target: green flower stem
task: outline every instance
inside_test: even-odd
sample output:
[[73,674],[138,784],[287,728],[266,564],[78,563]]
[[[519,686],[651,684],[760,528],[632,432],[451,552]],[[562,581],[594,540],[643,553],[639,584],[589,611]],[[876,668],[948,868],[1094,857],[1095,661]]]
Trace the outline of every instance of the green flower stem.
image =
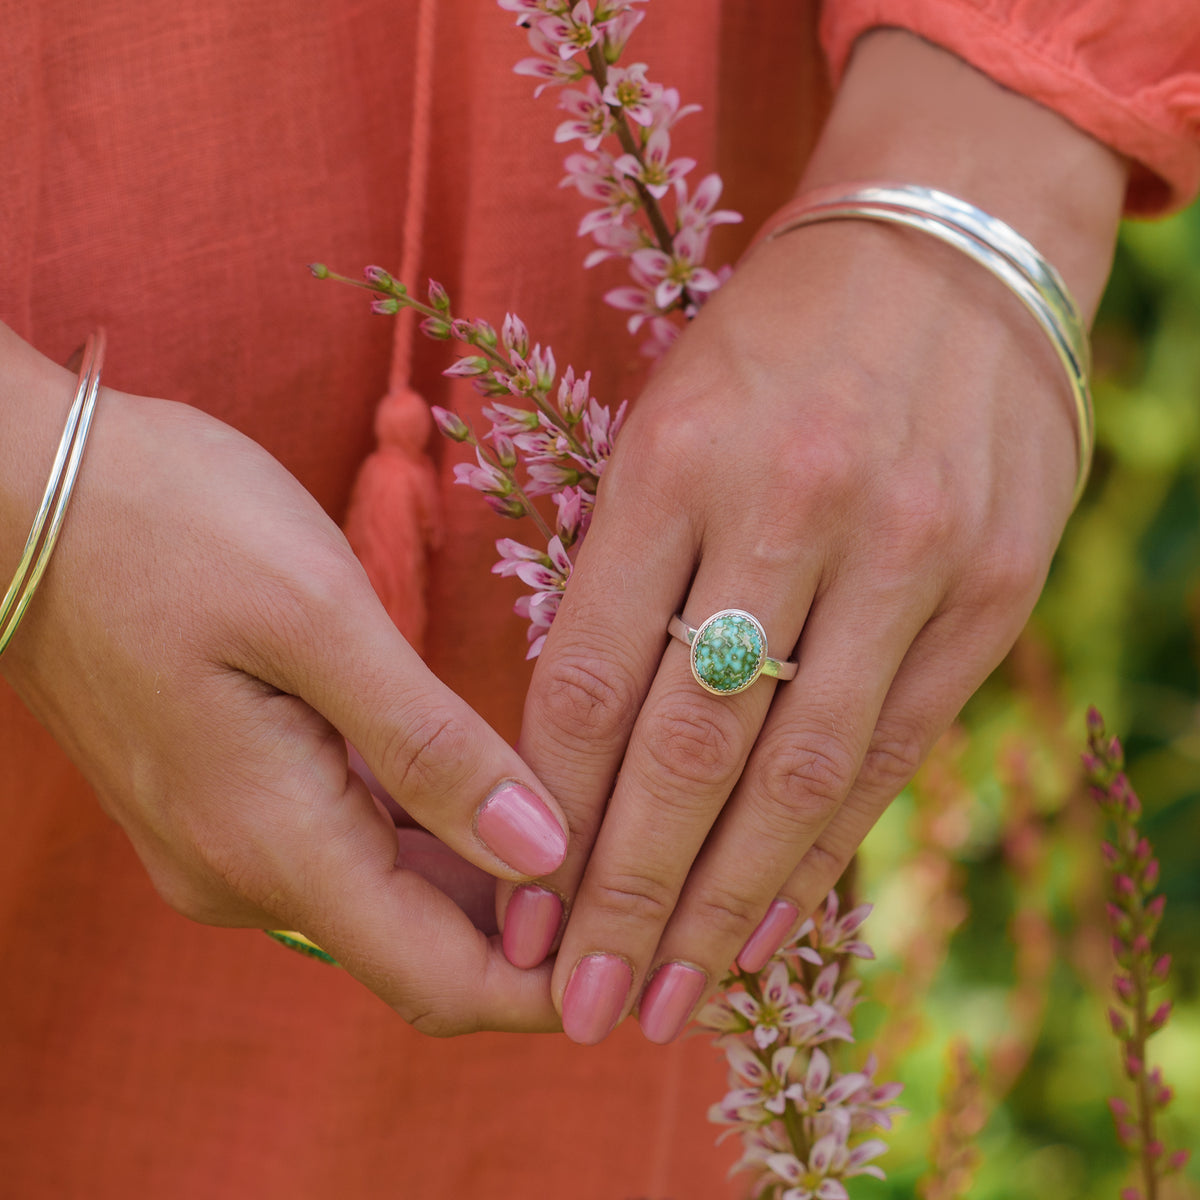
[[[322,277],[396,300],[400,306],[410,308],[425,317],[430,317],[444,322],[449,326],[456,319],[451,312],[438,310],[414,298],[402,285],[398,288],[384,288],[366,281],[348,277],[327,269]],[[567,439],[573,451],[581,455],[585,454],[585,448],[574,435],[570,424],[551,405],[543,388],[524,394]],[[511,376],[517,373],[513,364],[495,347],[482,342],[468,342],[483,356]]]

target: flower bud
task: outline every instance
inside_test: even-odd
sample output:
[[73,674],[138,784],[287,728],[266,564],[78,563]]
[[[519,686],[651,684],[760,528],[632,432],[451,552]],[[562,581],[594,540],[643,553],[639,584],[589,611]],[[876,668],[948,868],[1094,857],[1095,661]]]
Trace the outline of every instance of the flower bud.
[[1146,864],[1142,872],[1142,876],[1141,880],[1143,889],[1149,891],[1155,887],[1159,879],[1160,871],[1159,860],[1151,858]]
[[364,277],[370,285],[378,290],[399,294],[403,294],[405,290],[404,286],[396,282],[390,274],[381,267],[374,265],[364,268]]
[[1159,1005],[1149,1019],[1148,1026],[1148,1031],[1152,1033],[1156,1032],[1162,1028],[1166,1023],[1169,1017],[1173,1007],[1173,1002],[1168,1000]]
[[485,374],[488,370],[487,360],[480,356],[463,356],[457,360],[455,364],[443,371],[444,375],[452,377],[475,377]]
[[419,328],[422,334],[431,339],[438,340],[449,340],[451,333],[450,325],[440,318],[430,317],[421,321]]
[[428,282],[428,300],[431,306],[441,312],[448,312],[450,307],[449,295],[443,285],[430,278]]
[[458,442],[465,442],[470,436],[470,429],[460,417],[446,409],[438,406],[431,406],[431,414],[440,432],[449,439]]
[[1113,885],[1114,891],[1119,897],[1126,898],[1131,898],[1136,895],[1137,890],[1133,880],[1130,876],[1124,873],[1119,873],[1113,877]]
[[1086,721],[1087,731],[1090,738],[1102,738],[1104,734],[1104,723],[1103,718],[1098,709],[1094,706],[1090,706],[1086,715]]
[[1113,987],[1120,999],[1128,1003],[1132,1003],[1135,993],[1134,985],[1132,980],[1129,976],[1119,974],[1113,978]]
[[492,439],[494,448],[498,461],[506,468],[510,469],[516,466],[518,457],[515,445],[510,437],[494,430]]
[[1127,1039],[1130,1035],[1130,1028],[1126,1018],[1119,1010],[1110,1007],[1108,1010],[1108,1017],[1111,1029],[1114,1035],[1120,1039]]
[[330,273],[328,267],[322,263],[311,263],[308,268],[313,276],[318,279],[327,279]]
[[1173,1173],[1181,1169],[1190,1160],[1190,1151],[1186,1150],[1177,1150],[1169,1156],[1166,1163],[1163,1168],[1164,1173]]
[[399,301],[393,297],[387,297],[374,300],[371,305],[371,312],[381,315],[396,315],[400,307]]
[[504,319],[501,334],[504,346],[510,352],[524,359],[529,353],[529,333],[524,323],[516,314],[508,313]]
[[1157,959],[1152,968],[1150,974],[1152,979],[1157,982],[1162,982],[1166,980],[1170,969],[1172,959],[1170,954],[1164,954]]
[[504,517],[518,519],[526,515],[526,507],[519,497],[512,496],[502,497],[491,495],[485,495],[484,499],[495,512]]

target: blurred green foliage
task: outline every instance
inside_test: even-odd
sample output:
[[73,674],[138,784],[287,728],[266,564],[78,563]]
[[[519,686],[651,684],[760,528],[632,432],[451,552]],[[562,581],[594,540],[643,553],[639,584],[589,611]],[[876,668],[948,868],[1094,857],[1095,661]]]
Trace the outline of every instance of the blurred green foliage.
[[[881,956],[865,970],[869,991],[887,998],[899,972],[914,973],[912,946],[922,938],[935,943],[952,897],[935,892],[913,863],[928,840],[929,809],[943,805],[942,833],[958,872],[952,891],[968,902],[932,983],[913,1007],[921,1029],[914,1046],[893,1068],[911,1115],[901,1123],[886,1161],[888,1181],[854,1180],[855,1199],[914,1197],[927,1168],[930,1137],[952,1037],[964,1035],[982,1069],[990,1115],[976,1142],[981,1160],[968,1193],[973,1200],[1050,1195],[1056,1200],[1115,1200],[1129,1178],[1127,1158],[1116,1142],[1105,1098],[1130,1095],[1105,1016],[1111,970],[1102,919],[1099,815],[1079,787],[1078,755],[1085,745],[1084,711],[1095,703],[1125,743],[1129,774],[1146,807],[1142,826],[1159,854],[1167,909],[1157,944],[1175,957],[1168,990],[1177,1007],[1168,1027],[1150,1041],[1150,1058],[1178,1093],[1161,1126],[1168,1146],[1200,1149],[1200,661],[1200,205],[1164,222],[1126,224],[1094,335],[1098,448],[1089,490],[1070,524],[1027,635],[964,713],[962,745],[941,757],[968,797],[946,807],[945,784],[922,779],[895,803],[863,851],[860,888],[877,905],[867,929]],[[896,1017],[895,1005],[867,1004],[861,1011],[864,1043]],[[1200,1162],[1193,1161],[1165,1197],[1200,1196]],[[1019,1066],[1012,1079],[996,1080],[1005,1053]]]

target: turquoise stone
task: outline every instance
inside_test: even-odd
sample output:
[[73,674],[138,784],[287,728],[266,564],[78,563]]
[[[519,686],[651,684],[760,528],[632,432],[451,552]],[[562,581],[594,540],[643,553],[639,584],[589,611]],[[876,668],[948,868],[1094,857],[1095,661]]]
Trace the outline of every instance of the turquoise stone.
[[716,615],[699,628],[692,647],[692,669],[697,680],[709,690],[721,694],[733,694],[750,686],[759,675],[766,651],[765,640],[761,627],[748,615],[730,610]]

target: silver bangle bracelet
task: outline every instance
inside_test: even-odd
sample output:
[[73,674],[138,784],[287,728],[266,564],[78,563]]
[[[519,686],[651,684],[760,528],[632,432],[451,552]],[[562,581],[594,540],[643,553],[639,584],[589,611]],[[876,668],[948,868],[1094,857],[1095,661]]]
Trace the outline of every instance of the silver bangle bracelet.
[[76,479],[95,410],[106,345],[106,337],[103,329],[89,335],[84,347],[76,390],[45,490],[12,582],[0,603],[0,655],[6,650],[42,579],[57,541]]
[[1072,505],[1077,504],[1086,485],[1094,448],[1094,415],[1089,386],[1091,354],[1083,319],[1061,276],[1033,245],[1005,223],[953,195],[926,187],[906,184],[872,183],[848,188],[842,185],[805,193],[780,213],[777,226],[765,237],[769,241],[800,227],[832,220],[865,219],[902,225],[928,234],[956,248],[990,271],[1022,301],[1046,334],[1065,369],[1073,398],[1076,419],[1077,473]]

